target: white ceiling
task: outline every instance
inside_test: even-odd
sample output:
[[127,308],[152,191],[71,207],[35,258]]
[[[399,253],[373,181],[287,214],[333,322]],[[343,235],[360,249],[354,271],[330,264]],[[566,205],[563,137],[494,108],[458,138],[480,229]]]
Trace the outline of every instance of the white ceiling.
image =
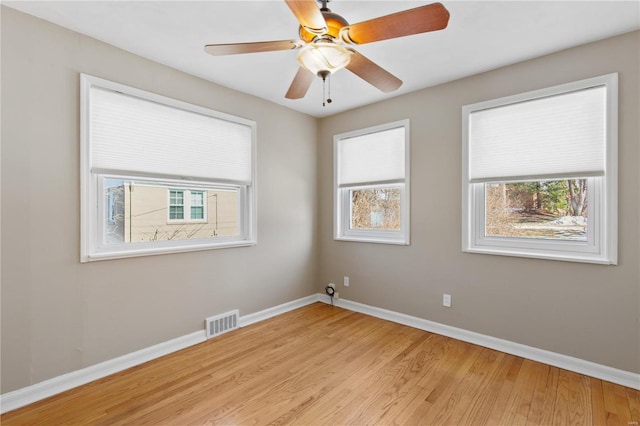
[[[326,116],[402,94],[640,28],[640,1],[441,1],[450,12],[451,18],[445,30],[357,46],[357,50],[402,80],[404,85],[395,92],[385,95],[345,69],[331,76],[332,104],[322,107],[322,81],[316,78],[304,100],[287,100],[284,96],[298,68],[295,51],[285,51],[216,57],[206,54],[202,48],[206,44],[297,39],[298,23],[283,0],[237,1],[2,1],[5,5],[90,36],[138,55],[233,89],[254,95],[316,117]],[[431,3],[426,1],[333,0],[328,7],[352,23]]]

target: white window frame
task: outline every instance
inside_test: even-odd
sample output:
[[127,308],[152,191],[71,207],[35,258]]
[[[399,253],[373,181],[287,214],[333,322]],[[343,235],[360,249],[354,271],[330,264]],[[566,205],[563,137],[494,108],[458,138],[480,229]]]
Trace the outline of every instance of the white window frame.
[[[614,73],[561,85],[465,106],[462,109],[462,248],[463,252],[548,259],[613,265],[617,264],[617,126],[618,84],[617,73]],[[587,201],[588,214],[587,241],[579,241],[489,236],[485,235],[485,183],[469,183],[469,117],[472,112],[532,100],[559,95],[600,86],[606,87],[606,132],[605,175],[596,177],[573,176],[573,178],[586,178],[588,190]],[[553,176],[541,176],[530,180],[555,180]],[[557,176],[558,181],[568,176]]]
[[[197,191],[189,190],[190,194],[189,201],[189,215],[191,221],[200,222],[206,222],[207,218],[207,191]],[[202,218],[193,218],[193,207],[202,207]],[[193,205],[194,199],[194,194],[198,194],[201,195],[201,204]]]
[[[167,212],[168,214],[167,223],[178,222],[185,222],[185,190],[169,188],[167,191],[168,193],[168,207]],[[182,218],[171,218],[171,211],[173,206],[178,206],[182,207]],[[181,193],[182,199],[182,204],[176,204],[172,203],[171,197],[173,192],[177,193]]]
[[[403,245],[410,245],[410,123],[408,119],[340,134],[334,136],[334,240]],[[339,151],[338,147],[341,140],[392,129],[404,127],[405,178],[386,182],[359,182],[355,184],[339,186]],[[399,230],[355,229],[351,229],[351,190],[378,189],[380,188],[399,188],[401,195],[400,213],[401,217],[401,225]]]
[[[95,261],[151,255],[256,245],[257,241],[256,175],[256,123],[252,121],[131,87],[85,74],[81,74],[81,203],[81,262]],[[178,176],[165,176],[149,175],[124,171],[92,170],[91,165],[90,120],[90,91],[92,87],[118,92],[171,107],[247,126],[251,128],[251,183],[242,185],[216,180],[210,181]],[[105,245],[103,241],[105,212],[104,187],[103,183],[105,179],[135,180],[166,185],[171,189],[194,190],[216,188],[238,191],[238,223],[239,235],[232,237],[220,237],[148,242],[141,242]],[[168,221],[174,223],[194,222],[189,220],[181,221]],[[185,212],[185,216],[191,214],[190,210]],[[167,190],[167,201],[170,194]]]

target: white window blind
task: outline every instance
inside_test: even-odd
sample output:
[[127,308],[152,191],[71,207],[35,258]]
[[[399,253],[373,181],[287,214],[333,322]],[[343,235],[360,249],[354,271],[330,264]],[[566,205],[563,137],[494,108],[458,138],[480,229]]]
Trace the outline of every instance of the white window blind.
[[552,177],[556,178],[571,177],[601,176],[605,174],[606,147],[606,86],[600,86],[497,107],[490,107],[469,112],[469,182],[520,181],[535,178]]
[[338,147],[337,182],[339,186],[369,182],[391,182],[405,179],[405,126],[339,140]]
[[91,87],[89,120],[91,147],[90,156],[91,170],[127,172],[164,175],[179,178],[195,178],[241,184],[250,184],[252,179],[252,126],[229,121],[96,87]]

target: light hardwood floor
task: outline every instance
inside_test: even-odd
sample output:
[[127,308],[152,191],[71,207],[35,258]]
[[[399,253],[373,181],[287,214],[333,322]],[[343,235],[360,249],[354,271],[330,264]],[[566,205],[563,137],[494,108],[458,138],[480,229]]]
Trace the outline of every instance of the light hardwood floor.
[[228,425],[321,425],[364,424],[399,425],[501,425],[530,424],[549,425],[582,424],[635,426],[640,419],[640,392],[635,390],[478,346],[316,302],[311,305],[224,335],[203,343],[5,414],[0,419],[2,425],[27,424],[69,425],[74,424],[133,424],[176,425],[199,424]]

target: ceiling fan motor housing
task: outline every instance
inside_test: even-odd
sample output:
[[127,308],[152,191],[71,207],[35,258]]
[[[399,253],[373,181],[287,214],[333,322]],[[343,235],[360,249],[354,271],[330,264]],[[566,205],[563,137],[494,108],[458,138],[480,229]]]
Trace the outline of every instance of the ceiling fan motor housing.
[[349,25],[348,21],[341,16],[327,9],[325,10],[320,10],[326,22],[328,30],[324,35],[315,34],[300,26],[299,31],[299,35],[300,39],[308,43],[319,37],[323,37],[325,38],[328,36],[335,40],[339,39],[341,27],[342,28]]

